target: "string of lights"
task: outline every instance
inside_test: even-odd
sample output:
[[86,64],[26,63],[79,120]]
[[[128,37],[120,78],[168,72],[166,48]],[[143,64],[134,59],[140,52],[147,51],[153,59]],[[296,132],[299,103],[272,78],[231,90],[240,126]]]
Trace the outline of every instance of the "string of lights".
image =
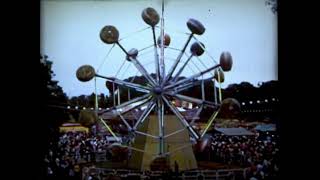
[[[53,107],[65,109],[72,110],[78,110],[78,111],[82,110],[86,110],[86,109],[90,110],[94,110],[94,107],[88,106],[75,105],[67,104],[48,104],[48,106]],[[257,104],[267,104],[277,102],[279,102],[279,99],[273,97],[273,98],[261,100],[253,101],[242,102],[241,103],[242,106]],[[255,112],[272,111],[272,109],[266,109],[262,110],[243,110],[243,112]],[[99,107],[98,110],[107,110],[110,108],[103,108]]]

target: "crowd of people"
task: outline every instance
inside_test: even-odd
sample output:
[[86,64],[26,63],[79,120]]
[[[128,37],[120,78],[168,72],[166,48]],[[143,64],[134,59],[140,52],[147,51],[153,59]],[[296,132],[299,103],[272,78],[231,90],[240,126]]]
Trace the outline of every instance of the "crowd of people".
[[277,177],[279,172],[279,148],[278,135],[267,132],[261,132],[256,134],[256,136],[226,136],[222,134],[215,134],[211,136],[211,144],[206,147],[205,151],[200,158],[204,158],[208,159],[213,162],[223,163],[230,167],[240,167],[245,169],[244,177],[251,180],[258,179],[273,179]]
[[[222,134],[212,134],[210,143],[200,155],[196,153],[197,159],[209,161],[224,164],[231,168],[238,167],[245,168],[244,179],[252,180],[269,179],[273,179],[278,176],[279,170],[279,148],[278,135],[267,132],[263,133],[262,132],[254,136],[226,136]],[[105,137],[94,134],[96,133],[73,132],[66,133],[61,133],[55,142],[50,142],[50,146],[44,160],[47,170],[47,177],[56,179],[57,178],[80,179],[81,175],[81,165],[96,162],[96,154],[100,152],[106,152],[106,159],[111,159],[112,156],[108,150],[110,143]]]
[[95,157],[96,153],[103,152],[107,152],[106,147],[110,144],[105,137],[96,135],[92,133],[76,132],[61,133],[57,141],[58,142],[50,142],[51,145],[46,155],[44,160],[46,164],[47,168],[47,177],[68,177],[72,178],[79,179],[80,175],[80,164],[90,163],[95,161]]

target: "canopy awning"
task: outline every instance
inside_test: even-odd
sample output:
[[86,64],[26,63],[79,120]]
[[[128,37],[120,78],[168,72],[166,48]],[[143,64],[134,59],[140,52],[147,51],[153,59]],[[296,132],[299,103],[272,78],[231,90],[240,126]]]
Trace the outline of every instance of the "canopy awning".
[[82,126],[61,126],[60,128],[59,126],[59,131],[62,132],[84,132],[88,133],[89,132],[89,128]]
[[276,125],[274,124],[263,124],[261,125],[257,125],[255,128],[255,130],[261,131],[265,131],[263,132],[268,131],[276,131]]
[[254,133],[250,131],[246,130],[248,129],[243,128],[239,127],[241,128],[215,128],[215,130],[225,135],[230,136],[239,136],[254,135]]

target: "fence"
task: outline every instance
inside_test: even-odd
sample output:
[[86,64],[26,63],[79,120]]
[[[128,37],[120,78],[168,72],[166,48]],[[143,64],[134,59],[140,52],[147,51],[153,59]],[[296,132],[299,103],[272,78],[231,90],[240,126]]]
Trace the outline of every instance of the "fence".
[[99,152],[95,153],[95,161],[98,162],[103,162],[107,160],[107,158],[106,151],[101,151],[103,152]]
[[[179,179],[188,180],[194,180],[198,179],[209,180],[244,180],[244,169],[222,169],[218,170],[199,170],[185,171],[181,173],[180,172]],[[92,176],[96,176],[98,179],[102,180],[107,179],[108,176],[116,176],[118,177],[131,179],[133,177],[137,177],[137,179],[145,179],[146,177],[155,178],[160,177],[166,172],[159,171],[155,172],[151,172],[147,176],[146,172],[136,171],[137,170],[120,169],[116,169],[96,168],[88,168],[82,171],[82,178],[83,180],[87,180],[90,175]]]

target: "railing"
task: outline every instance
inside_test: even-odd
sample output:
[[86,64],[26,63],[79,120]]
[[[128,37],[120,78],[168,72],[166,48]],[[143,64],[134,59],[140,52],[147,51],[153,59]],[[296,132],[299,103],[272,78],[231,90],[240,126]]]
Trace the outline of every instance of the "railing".
[[98,162],[103,162],[107,160],[106,151],[101,151],[103,152],[96,152],[95,155],[95,161]]
[[223,180],[228,179],[233,180],[241,178],[244,179],[243,175],[244,173],[244,169],[222,169],[218,170],[203,170],[187,171],[182,174],[182,179],[186,180],[191,179],[197,179],[201,177],[199,176],[202,176],[204,180],[206,179],[215,180]]
[[[221,169],[219,170],[199,170],[185,171],[181,173],[180,172],[179,178],[185,180],[192,180],[199,179],[201,175],[203,177],[201,179],[206,180],[239,180],[244,179],[244,169]],[[89,168],[89,169],[85,171],[83,169],[82,174],[82,178],[83,180],[87,180],[90,174],[95,174],[97,175],[99,179],[104,179],[110,175],[113,175],[125,178],[127,177],[136,176],[140,176],[140,179],[144,179],[147,176],[152,177],[161,177],[164,172],[160,171],[154,172],[150,172],[150,174],[146,175],[145,172],[138,171],[134,170],[122,169],[118,169],[96,168]],[[174,177],[174,172],[173,175]]]

